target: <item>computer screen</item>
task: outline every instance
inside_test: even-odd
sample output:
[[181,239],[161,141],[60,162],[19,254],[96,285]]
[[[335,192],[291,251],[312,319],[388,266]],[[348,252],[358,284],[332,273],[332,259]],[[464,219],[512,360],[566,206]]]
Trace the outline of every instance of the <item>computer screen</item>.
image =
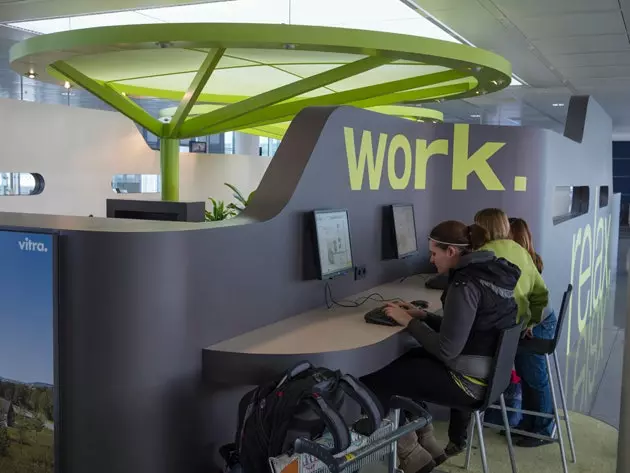
[[55,384],[55,286],[55,235],[0,231],[0,259],[2,266],[0,273],[0,317],[1,336],[0,349],[0,472],[5,473],[18,473],[35,471],[46,473],[58,472],[59,466],[56,456],[57,395]]
[[353,269],[353,264],[349,226],[348,212],[344,210],[339,210],[335,211],[315,211],[314,214],[318,254],[319,258],[320,276],[321,279],[328,279],[345,273]]
[[402,258],[413,254],[417,252],[417,239],[415,222],[413,205],[392,205],[395,235],[397,251],[397,257]]

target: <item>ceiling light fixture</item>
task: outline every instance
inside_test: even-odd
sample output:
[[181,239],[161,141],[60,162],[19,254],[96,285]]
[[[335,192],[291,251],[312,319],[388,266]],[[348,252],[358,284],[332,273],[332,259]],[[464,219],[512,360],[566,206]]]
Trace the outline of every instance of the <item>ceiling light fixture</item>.
[[552,106],[555,107],[563,107],[566,105],[563,103],[553,103]]
[[479,114],[471,114],[470,117],[473,118],[481,118],[481,115]]
[[65,89],[70,89],[72,87],[69,81],[65,81],[64,86]]
[[28,78],[31,79],[35,79],[37,76],[37,74],[31,69],[24,75]]

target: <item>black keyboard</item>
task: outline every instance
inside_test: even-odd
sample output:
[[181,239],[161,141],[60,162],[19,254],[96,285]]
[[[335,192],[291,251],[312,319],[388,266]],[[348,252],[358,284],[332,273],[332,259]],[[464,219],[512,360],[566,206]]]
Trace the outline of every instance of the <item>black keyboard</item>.
[[388,326],[398,326],[399,324],[394,320],[390,317],[385,314],[385,305],[371,310],[364,315],[366,323]]
[[[368,312],[364,316],[366,323],[388,326],[400,326],[397,322],[390,317],[385,314],[385,308],[388,306],[383,306],[373,309]],[[421,300],[414,300],[409,303],[420,309],[426,309],[429,305],[427,301]]]

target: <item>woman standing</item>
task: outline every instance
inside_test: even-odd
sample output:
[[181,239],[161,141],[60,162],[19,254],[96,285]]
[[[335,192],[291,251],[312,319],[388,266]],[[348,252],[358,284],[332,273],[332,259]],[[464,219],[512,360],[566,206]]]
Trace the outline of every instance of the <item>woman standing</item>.
[[[516,370],[520,377],[523,389],[522,398],[522,409],[549,414],[553,414],[553,406],[548,374],[544,356],[528,353],[521,353],[516,356],[515,364]],[[531,232],[525,220],[518,218],[509,219],[511,230],[510,235],[513,240],[524,248],[530,255],[539,272],[542,273],[544,267],[542,258],[534,250]],[[518,429],[549,437],[553,436],[555,423],[552,418],[525,415]],[[541,323],[533,327],[530,337],[542,339],[552,339],[555,335],[557,323],[557,318],[552,308],[548,306],[543,313]],[[514,443],[521,447],[536,447],[552,443],[549,441],[522,436]]]

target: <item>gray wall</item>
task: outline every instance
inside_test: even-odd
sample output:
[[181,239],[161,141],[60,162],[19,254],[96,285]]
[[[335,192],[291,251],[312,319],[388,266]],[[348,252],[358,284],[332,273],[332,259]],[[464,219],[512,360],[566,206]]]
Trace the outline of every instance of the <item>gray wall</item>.
[[[202,348],[323,304],[324,283],[303,280],[304,213],[319,208],[345,208],[349,210],[355,263],[367,265],[367,279],[357,282],[348,276],[333,282],[334,295],[340,298],[428,267],[426,236],[433,225],[449,217],[470,221],[477,209],[495,205],[531,221],[544,257],[549,257],[548,274],[562,282],[571,278],[566,266],[553,260],[549,237],[570,257],[571,233],[554,235],[545,230],[552,225],[543,208],[554,179],[546,163],[583,146],[549,131],[525,128],[471,125],[421,124],[351,108],[316,108],[304,110],[294,121],[265,175],[250,207],[243,216],[228,222],[196,225],[0,214],[0,227],[49,228],[60,230],[60,368],[63,417],[62,438],[67,473],[195,472],[201,469],[200,459],[233,436],[239,389],[219,389],[201,382]],[[351,190],[353,158],[348,158],[344,127],[353,128],[357,153],[364,130],[373,132],[375,154],[378,139],[386,134],[388,147],[393,137],[404,147],[409,144],[411,168],[405,171],[404,151],[398,150],[394,167],[388,168],[387,146],[379,189],[370,191],[366,174],[362,189]],[[414,203],[421,255],[406,261],[381,261],[381,206],[407,202]],[[425,189],[415,189],[417,161],[422,163],[423,140],[440,140],[448,140],[448,152],[429,158]],[[474,172],[465,179],[468,163],[476,161],[486,186]],[[573,167],[585,166],[592,171],[594,164],[579,153]],[[526,191],[514,191],[515,177],[527,178]],[[584,182],[598,184],[602,181],[597,173],[585,172]],[[410,178],[409,187],[392,189],[398,178]],[[485,168],[478,152],[495,152]],[[495,173],[505,190],[487,190],[496,185]],[[594,145],[604,161],[607,148]],[[596,136],[607,130],[593,129]]]

